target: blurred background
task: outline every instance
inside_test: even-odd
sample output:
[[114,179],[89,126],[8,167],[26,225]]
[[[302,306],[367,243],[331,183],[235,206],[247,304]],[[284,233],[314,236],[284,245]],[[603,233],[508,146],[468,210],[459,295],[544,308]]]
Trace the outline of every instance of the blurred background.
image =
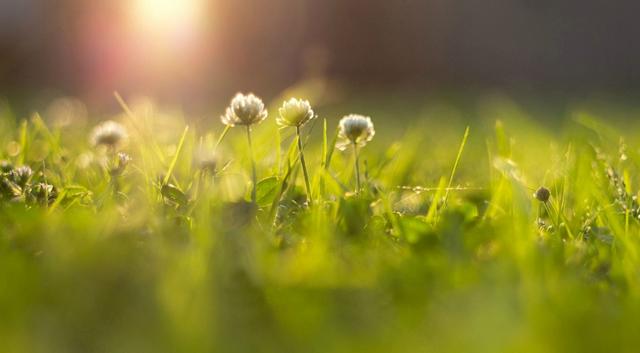
[[195,112],[208,111],[214,103],[226,102],[235,91],[253,91],[269,99],[299,82],[317,82],[326,90],[346,86],[352,91],[404,89],[416,91],[452,90],[457,91],[511,90],[571,97],[591,92],[605,92],[612,95],[633,95],[640,87],[640,29],[637,22],[640,2],[632,0],[485,0],[322,0],[56,0],[1,0],[0,5],[0,95],[18,106],[39,108],[59,96],[76,96],[94,109],[107,109],[115,105],[112,92],[116,90],[126,95],[152,96]]

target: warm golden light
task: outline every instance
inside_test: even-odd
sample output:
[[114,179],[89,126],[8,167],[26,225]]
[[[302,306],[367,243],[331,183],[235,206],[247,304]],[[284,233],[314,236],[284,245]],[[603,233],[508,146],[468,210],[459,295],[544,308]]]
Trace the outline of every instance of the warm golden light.
[[134,21],[140,28],[158,35],[178,35],[187,34],[195,30],[202,20],[203,6],[203,0],[133,0],[133,17]]

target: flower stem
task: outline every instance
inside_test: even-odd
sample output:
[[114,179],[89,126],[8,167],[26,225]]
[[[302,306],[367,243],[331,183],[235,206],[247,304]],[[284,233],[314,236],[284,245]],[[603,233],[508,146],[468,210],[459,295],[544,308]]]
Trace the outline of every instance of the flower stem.
[[248,144],[249,148],[252,166],[252,184],[251,199],[254,204],[256,203],[256,191],[257,179],[256,166],[255,159],[253,151],[251,135],[251,129],[249,125],[246,126]]
[[307,195],[307,199],[310,206],[312,203],[312,197],[310,184],[309,177],[304,156],[303,150],[303,146],[301,138],[300,129],[297,125],[296,130],[298,142],[298,147],[300,154],[300,161],[302,166],[304,177]]
[[359,194],[361,187],[360,175],[359,158],[359,153],[357,143],[353,143],[354,152],[355,160],[355,164],[356,184],[356,188],[355,192]]

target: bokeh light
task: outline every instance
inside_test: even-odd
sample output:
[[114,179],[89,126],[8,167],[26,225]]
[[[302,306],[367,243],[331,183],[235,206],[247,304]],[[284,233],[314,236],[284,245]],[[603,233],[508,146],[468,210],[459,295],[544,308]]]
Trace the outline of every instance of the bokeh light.
[[135,0],[131,2],[131,7],[130,11],[133,23],[138,29],[148,34],[152,34],[161,37],[182,39],[184,35],[189,36],[195,34],[202,23],[203,17],[204,4],[203,0]]

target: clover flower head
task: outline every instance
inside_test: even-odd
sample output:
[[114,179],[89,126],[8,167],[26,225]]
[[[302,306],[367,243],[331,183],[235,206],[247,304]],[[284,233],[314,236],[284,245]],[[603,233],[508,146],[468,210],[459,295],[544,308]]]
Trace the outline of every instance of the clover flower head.
[[115,147],[121,144],[128,136],[126,129],[121,124],[114,121],[109,120],[102,123],[95,127],[91,135],[91,141],[92,145],[97,146],[103,145],[109,147]]
[[38,203],[42,205],[51,204],[57,197],[58,193],[56,187],[50,184],[41,182],[34,185],[28,190],[27,195],[27,201],[33,204]]
[[24,188],[27,183],[31,177],[33,173],[32,169],[30,167],[26,166],[22,166],[12,170],[9,174],[10,174],[10,179],[16,184],[22,188]]
[[311,108],[309,101],[295,98],[290,98],[288,101],[284,102],[282,106],[279,110],[279,116],[276,120],[277,124],[284,126],[300,127],[317,116]]
[[195,166],[202,171],[215,174],[217,169],[219,160],[218,155],[213,151],[205,148],[201,148],[196,150],[193,161]]
[[339,124],[339,136],[341,140],[337,145],[338,148],[342,150],[346,149],[350,145],[356,145],[362,147],[368,142],[372,140],[375,134],[374,126],[370,117],[355,114],[351,114],[342,118]]
[[260,123],[267,118],[268,113],[262,100],[258,97],[251,93],[247,95],[240,93],[238,93],[232,100],[224,115],[221,117],[221,121],[225,124],[231,126],[241,125],[248,126]]

